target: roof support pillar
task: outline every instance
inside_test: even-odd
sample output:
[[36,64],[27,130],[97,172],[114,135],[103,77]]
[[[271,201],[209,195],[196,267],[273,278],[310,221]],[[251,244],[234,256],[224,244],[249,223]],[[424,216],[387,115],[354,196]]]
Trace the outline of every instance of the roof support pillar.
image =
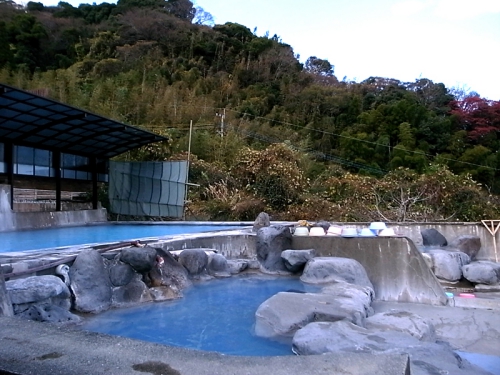
[[97,169],[97,162],[96,157],[90,157],[91,174],[92,182],[92,206],[94,210],[98,208],[98,189],[97,178],[98,174]]
[[61,153],[58,151],[54,151],[53,154],[53,162],[55,174],[56,192],[56,211],[61,211]]
[[13,205],[14,201],[14,148],[12,143],[6,142],[8,143],[4,143],[4,157],[6,168],[7,182],[10,187],[10,207],[13,211],[14,207]]

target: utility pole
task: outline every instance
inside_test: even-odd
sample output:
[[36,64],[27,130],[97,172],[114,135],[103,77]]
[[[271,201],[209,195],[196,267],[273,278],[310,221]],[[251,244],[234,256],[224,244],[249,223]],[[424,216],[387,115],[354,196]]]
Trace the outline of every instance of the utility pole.
[[224,124],[226,112],[226,111],[225,107],[222,114],[218,113],[217,112],[216,116],[221,117],[220,130],[218,132],[220,135],[222,139],[224,135]]
[[188,147],[187,164],[187,168],[185,186],[184,208],[183,213],[183,220],[187,219],[186,218],[186,201],[188,200],[188,196],[189,176],[190,163],[191,149],[192,132],[193,126],[193,122],[191,119],[190,123],[189,134]]

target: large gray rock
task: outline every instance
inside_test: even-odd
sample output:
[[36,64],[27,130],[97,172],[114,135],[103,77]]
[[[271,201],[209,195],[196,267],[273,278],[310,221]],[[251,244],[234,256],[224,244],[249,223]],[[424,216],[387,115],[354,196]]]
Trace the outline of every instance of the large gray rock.
[[481,248],[481,242],[480,237],[472,235],[463,235],[454,239],[447,247],[453,248],[465,253],[469,256],[471,261],[475,260],[476,256]]
[[104,260],[96,250],[90,249],[79,253],[70,269],[70,287],[74,296],[74,309],[81,312],[98,313],[106,310],[111,307],[112,291],[112,285],[109,278],[109,274],[105,266]]
[[342,282],[331,284],[326,286],[321,289],[321,294],[327,294],[335,296],[339,298],[353,299],[365,306],[365,310],[366,316],[370,316],[374,313],[371,305],[375,298],[375,293],[372,287],[368,286],[364,286]]
[[189,279],[188,270],[182,265],[171,255],[169,251],[165,251],[160,248],[156,248],[157,252],[163,261],[158,270],[160,274],[160,285],[164,286],[168,286],[176,289],[181,290],[192,285],[192,283]]
[[422,244],[424,245],[422,246],[436,246],[441,247],[446,246],[448,242],[447,241],[446,239],[440,232],[433,228],[429,228],[431,229],[425,229],[421,231],[421,235],[423,240]]
[[80,318],[69,311],[71,304],[71,293],[65,283],[58,277],[51,275],[35,276],[9,281],[6,284],[10,298],[13,302],[13,310],[15,315],[20,318],[44,322],[61,323],[74,323],[80,321]]
[[148,288],[141,279],[141,275],[137,274],[128,284],[121,286],[113,288],[112,293],[112,307],[124,307],[152,301],[152,297],[150,293]]
[[318,257],[310,260],[306,265],[300,278],[303,282],[315,284],[341,282],[345,282],[364,286],[368,286],[373,289],[373,285],[370,281],[364,268],[358,261],[349,258],[335,257]]
[[137,273],[131,265],[124,263],[117,259],[115,259],[109,268],[109,275],[111,283],[116,287],[123,286],[131,282],[134,277]]
[[264,227],[269,227],[270,225],[270,219],[268,214],[264,212],[261,212],[257,217],[253,225],[253,231],[256,232],[260,229]]
[[295,273],[302,271],[306,263],[315,256],[315,249],[306,249],[304,250],[286,250],[281,253],[281,256],[284,262],[285,266],[290,272]]
[[292,236],[289,227],[283,226],[272,226],[259,229],[256,235],[256,248],[257,258],[260,263],[262,272],[273,274],[291,274],[286,268],[280,254],[285,250],[291,248]]
[[72,313],[67,309],[51,304],[33,304],[26,310],[21,313],[16,315],[17,316],[24,319],[42,322],[59,323],[77,323],[81,321],[80,317]]
[[459,281],[462,277],[462,267],[470,262],[470,257],[465,253],[458,251],[436,250],[431,250],[427,252],[432,264],[431,269],[437,278],[444,280],[451,281]]
[[154,287],[149,289],[151,296],[154,301],[165,301],[169,300],[178,299],[182,297],[182,293],[177,289],[174,287],[165,286],[161,286],[159,287]]
[[179,256],[179,263],[186,268],[190,276],[196,276],[201,274],[206,271],[206,266],[207,268],[209,258],[204,249],[186,249],[181,252]]
[[[256,335],[263,337],[291,336],[300,328],[314,321],[329,321],[346,320],[362,326],[371,309],[371,298],[367,297],[367,290],[363,291],[357,286],[350,284],[346,288],[352,288],[352,295],[347,295],[344,288],[339,288],[336,293],[333,289],[323,293],[303,293],[281,292],[268,299],[259,306],[255,314],[256,318],[255,331]],[[354,297],[357,293],[358,298]]]
[[[227,260],[227,269],[230,274],[233,275],[240,273],[249,268],[251,261],[247,260],[239,259],[235,259],[237,260]],[[255,268],[259,270],[259,266],[258,261],[255,261],[257,264]]]
[[51,305],[68,311],[72,308],[71,298],[71,294],[68,288],[68,292],[59,295],[54,297],[49,298],[36,302],[27,303],[19,304],[13,304],[14,315],[18,315],[29,309],[34,305]]
[[228,263],[227,259],[221,254],[213,254],[209,259],[209,261],[207,269],[209,274],[216,277],[230,277],[231,273],[229,272]]
[[122,249],[120,256],[120,260],[125,263],[130,265],[133,269],[140,273],[144,273],[148,272],[152,269],[156,262],[157,250],[151,247],[130,247],[132,248]]
[[14,304],[24,304],[43,301],[58,296],[64,296],[64,298],[69,298],[70,293],[68,288],[61,279],[56,276],[50,275],[43,276],[34,276],[22,279],[12,280],[6,282],[6,288],[9,294],[11,302]]
[[490,374],[456,355],[448,344],[442,343],[423,342],[408,334],[400,332],[372,330],[357,326],[347,321],[338,321],[336,322],[314,322],[297,331],[293,338],[292,349],[298,355],[310,355],[334,352],[341,352],[370,353],[375,355],[385,353],[408,353],[410,357],[412,375],[432,375],[443,374],[466,375],[483,375]]
[[429,321],[418,315],[408,311],[392,309],[392,310],[375,314],[366,319],[365,326],[368,329],[380,331],[394,331],[407,333],[421,341],[436,342],[436,337],[434,325]]
[[247,266],[246,268],[253,270],[260,270],[260,262],[256,259],[248,259],[250,260],[245,260],[246,264],[247,262]]
[[466,265],[462,267],[463,276],[469,281],[474,283],[492,285],[498,284],[500,281],[500,264],[498,263],[487,261],[477,261]]
[[293,337],[292,349],[295,354],[302,355],[313,355],[339,351],[352,352],[361,352],[374,353],[388,351],[396,347],[404,347],[415,346],[420,344],[419,340],[406,333],[398,332],[380,332],[364,328],[345,320],[333,322],[313,322],[298,330]]

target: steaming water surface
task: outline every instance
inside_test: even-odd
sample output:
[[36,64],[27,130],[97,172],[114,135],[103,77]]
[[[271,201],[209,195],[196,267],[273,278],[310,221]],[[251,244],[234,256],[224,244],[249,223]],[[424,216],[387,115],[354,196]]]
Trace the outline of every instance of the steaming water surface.
[[169,345],[234,355],[258,356],[291,355],[291,342],[278,342],[258,337],[253,334],[253,328],[255,321],[255,312],[260,304],[278,292],[292,289],[296,291],[318,291],[317,287],[304,285],[298,278],[286,277],[277,278],[264,276],[241,276],[228,279],[219,279],[201,283],[185,290],[183,298],[175,301],[145,304],[137,307],[110,311],[91,317],[84,325],[83,329]]

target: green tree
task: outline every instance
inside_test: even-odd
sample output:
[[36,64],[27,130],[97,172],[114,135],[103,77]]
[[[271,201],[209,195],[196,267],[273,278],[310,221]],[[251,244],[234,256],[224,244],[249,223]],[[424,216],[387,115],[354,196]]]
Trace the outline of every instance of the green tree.
[[65,18],[82,18],[83,14],[80,9],[73,6],[69,3],[62,1],[60,1],[58,5],[58,9],[53,15],[54,17]]
[[176,17],[190,22],[194,19],[196,12],[195,8],[190,0],[167,0],[166,5],[167,12]]
[[29,1],[26,6],[26,8],[29,12],[34,11],[44,11],[45,8],[43,4],[44,3],[38,2]]
[[135,9],[141,8],[160,9],[165,6],[165,0],[117,0],[117,6],[115,10],[116,13],[124,13],[130,10]]
[[43,47],[48,35],[46,30],[40,22],[33,16],[29,14],[22,14],[15,16],[11,23],[7,25],[7,34],[13,53],[13,60],[14,64],[27,66],[30,71],[34,71],[38,67],[43,67],[44,49]]
[[13,55],[12,51],[10,47],[9,39],[7,34],[8,30],[4,21],[0,21],[0,69],[4,67],[9,65],[13,60]]
[[316,75],[323,76],[330,76],[330,77],[334,75],[334,66],[326,59],[321,59],[314,56],[310,56],[307,60],[305,64],[305,70],[309,73]]

